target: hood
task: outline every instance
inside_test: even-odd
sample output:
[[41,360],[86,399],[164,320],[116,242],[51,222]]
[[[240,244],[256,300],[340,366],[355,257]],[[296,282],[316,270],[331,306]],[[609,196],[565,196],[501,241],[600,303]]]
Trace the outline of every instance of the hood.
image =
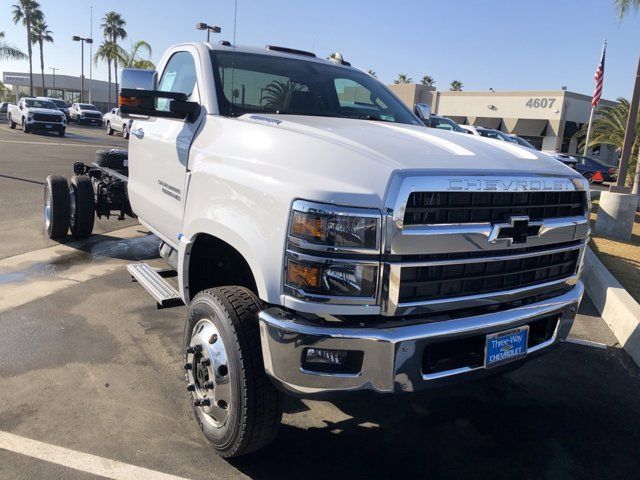
[[30,114],[38,113],[41,114],[61,114],[61,112],[56,108],[57,109],[41,108],[33,107],[29,107],[28,110]]
[[418,126],[386,122],[328,117],[320,117],[293,115],[249,115],[240,116],[241,120],[260,123],[272,128],[282,129],[323,140],[361,153],[380,165],[392,170],[407,169],[418,169],[456,171],[480,170],[484,172],[492,171],[496,172],[503,171],[532,174],[577,177],[575,172],[547,154],[502,141],[477,136]]

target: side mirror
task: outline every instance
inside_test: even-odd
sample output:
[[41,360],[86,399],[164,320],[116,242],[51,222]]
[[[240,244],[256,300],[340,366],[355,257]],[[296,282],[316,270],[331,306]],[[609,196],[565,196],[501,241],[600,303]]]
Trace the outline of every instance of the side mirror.
[[414,110],[417,116],[428,126],[430,121],[431,115],[431,107],[429,104],[419,103],[415,105]]
[[[200,110],[200,105],[195,102],[187,101],[187,95],[183,93],[152,90],[143,90],[122,88],[119,97],[119,106],[122,117],[125,118],[129,115],[138,115],[150,117],[156,117],[185,119],[189,121],[193,121],[198,117]],[[157,99],[166,99],[170,100],[168,110],[157,108]]]
[[121,79],[121,89],[155,90],[156,86],[156,71],[143,69],[126,68],[122,70]]

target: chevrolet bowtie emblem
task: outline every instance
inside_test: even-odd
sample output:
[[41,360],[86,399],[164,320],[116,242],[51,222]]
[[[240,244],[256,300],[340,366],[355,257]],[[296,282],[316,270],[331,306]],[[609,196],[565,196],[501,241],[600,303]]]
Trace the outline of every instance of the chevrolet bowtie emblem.
[[529,216],[511,216],[508,222],[493,224],[491,231],[488,238],[489,243],[495,243],[499,240],[507,240],[510,244],[525,244],[528,237],[538,237],[543,222],[530,222]]

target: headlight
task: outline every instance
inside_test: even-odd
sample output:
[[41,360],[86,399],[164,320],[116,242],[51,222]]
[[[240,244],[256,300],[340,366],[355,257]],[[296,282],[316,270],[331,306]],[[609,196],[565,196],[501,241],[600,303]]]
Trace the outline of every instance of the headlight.
[[378,210],[334,206],[304,201],[296,201],[293,205],[289,232],[291,244],[316,250],[359,253],[379,253],[380,247],[380,230],[381,216]]
[[378,264],[329,262],[325,259],[317,261],[310,259],[301,260],[297,258],[288,258],[286,264],[286,285],[295,289],[313,295],[339,297],[354,297],[375,298],[378,272]]

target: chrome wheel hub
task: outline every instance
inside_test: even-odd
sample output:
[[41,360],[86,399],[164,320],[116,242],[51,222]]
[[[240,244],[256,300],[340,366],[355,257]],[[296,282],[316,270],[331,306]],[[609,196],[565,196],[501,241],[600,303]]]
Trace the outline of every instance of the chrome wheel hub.
[[45,227],[47,230],[50,228],[51,222],[51,194],[48,187],[45,191],[44,208],[44,213]]
[[186,350],[187,362],[185,366],[187,372],[188,384],[187,388],[192,396],[193,404],[203,412],[204,419],[219,428],[227,422],[230,410],[234,407],[231,391],[227,352],[223,341],[217,329],[211,320],[206,318],[198,321],[193,330],[191,341]]

